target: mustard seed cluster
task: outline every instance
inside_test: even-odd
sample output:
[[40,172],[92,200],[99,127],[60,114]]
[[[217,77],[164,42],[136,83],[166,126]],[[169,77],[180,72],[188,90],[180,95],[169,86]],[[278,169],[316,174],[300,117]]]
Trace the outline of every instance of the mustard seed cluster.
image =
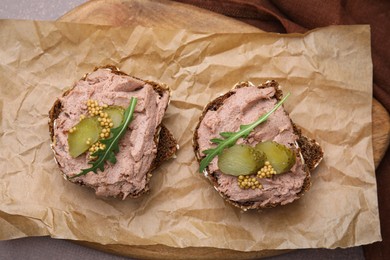
[[91,116],[96,116],[100,114],[102,112],[103,108],[107,108],[107,105],[105,104],[104,103],[101,107],[98,103],[98,101],[89,99],[86,103],[87,104],[88,114]]
[[259,178],[269,178],[276,174],[276,172],[272,166],[269,161],[266,161],[264,166],[258,171],[257,176]]
[[113,123],[111,118],[109,117],[108,113],[103,112],[103,108],[104,109],[108,107],[107,103],[100,106],[98,103],[98,101],[89,99],[86,103],[87,103],[88,113],[91,116],[98,116],[97,120],[103,128],[101,133],[100,134],[100,138],[103,139],[107,138],[110,136],[111,128],[113,127]]
[[269,161],[266,161],[263,167],[258,171],[257,175],[239,175],[237,178],[238,182],[238,186],[242,189],[255,189],[257,188],[262,189],[263,187],[261,183],[259,182],[258,178],[271,178],[274,174],[275,176],[276,172],[272,166]]
[[92,145],[89,149],[89,152],[92,153],[97,152],[100,148],[100,150],[104,150],[106,146],[99,141],[98,141],[93,144]]
[[260,189],[262,188],[262,184],[257,180],[257,178],[252,175],[241,175],[237,177],[238,179],[238,184],[241,189],[254,189],[258,188]]
[[[105,139],[109,137],[112,129],[113,125],[112,119],[109,117],[108,113],[104,112],[103,110],[109,106],[107,104],[99,105],[98,101],[89,99],[86,103],[87,104],[88,114],[91,116],[98,116],[97,120],[103,128],[99,136],[100,139]],[[92,146],[87,150],[92,154],[99,150],[103,150],[107,147],[99,141],[99,140],[91,145],[90,140],[91,139],[87,140],[87,144]],[[80,120],[84,119],[85,117],[83,114],[80,118]],[[90,159],[93,159],[94,157],[90,155]]]

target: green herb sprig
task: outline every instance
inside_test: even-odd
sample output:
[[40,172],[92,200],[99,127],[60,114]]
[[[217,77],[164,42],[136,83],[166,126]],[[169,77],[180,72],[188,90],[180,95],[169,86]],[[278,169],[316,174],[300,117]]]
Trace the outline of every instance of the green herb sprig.
[[251,131],[257,126],[268,119],[269,116],[281,106],[291,93],[287,93],[285,97],[276,104],[273,109],[272,109],[267,113],[258,118],[255,122],[247,125],[241,125],[239,131],[235,132],[221,132],[220,135],[223,138],[214,138],[210,140],[213,143],[217,144],[217,147],[208,149],[202,152],[207,156],[202,159],[200,163],[199,172],[202,173],[212,160],[216,156],[220,154],[224,149],[232,146],[236,143],[239,138],[247,138]]
[[80,173],[69,178],[75,178],[86,174],[92,171],[96,174],[98,169],[104,172],[104,165],[106,161],[108,161],[113,164],[115,164],[117,160],[116,159],[115,154],[119,152],[119,141],[125,133],[128,125],[129,125],[133,118],[134,111],[137,103],[137,98],[132,97],[129,105],[124,112],[124,118],[122,122],[118,127],[111,129],[112,134],[110,138],[100,140],[101,143],[105,145],[105,149],[96,151],[95,153],[91,154],[91,156],[96,157],[96,160],[91,161],[90,164],[93,166],[87,169],[82,169]]

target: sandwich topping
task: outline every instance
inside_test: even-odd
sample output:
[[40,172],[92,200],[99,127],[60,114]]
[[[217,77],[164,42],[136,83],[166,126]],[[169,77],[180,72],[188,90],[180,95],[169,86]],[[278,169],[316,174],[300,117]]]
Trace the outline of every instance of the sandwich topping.
[[[92,171],[92,172],[97,173],[99,169],[100,171],[104,171],[104,165],[106,161],[110,162],[111,164],[115,164],[117,162],[115,154],[119,152],[119,142],[124,135],[129,124],[132,120],[137,101],[137,99],[131,96],[129,107],[125,110],[123,119],[119,125],[111,130],[110,124],[114,125],[110,116],[109,118],[106,112],[101,112],[101,116],[97,119],[101,119],[100,125],[105,126],[100,134],[100,139],[89,149],[93,148],[89,157],[92,161],[89,163],[93,165],[89,169],[84,169],[78,174],[71,177],[72,178],[78,177],[86,174]],[[90,144],[89,140],[87,140],[87,144]]]
[[239,130],[235,132],[233,131],[220,132],[219,135],[224,139],[218,138],[220,137],[210,139],[211,142],[218,145],[218,146],[214,148],[210,148],[201,152],[206,155],[206,157],[201,160],[199,170],[201,172],[203,172],[207,165],[211,162],[214,157],[218,155],[222,152],[224,148],[228,148],[236,143],[238,139],[242,138],[246,138],[257,126],[267,120],[270,115],[280,107],[287,98],[289,94],[283,99],[265,114],[260,116],[255,121],[245,125],[243,124],[239,126]]
[[246,144],[235,145],[230,148],[225,149],[218,157],[218,166],[222,173],[237,176],[238,174],[238,183],[240,188],[244,189],[251,188],[253,189],[258,188],[262,188],[260,181],[261,178],[270,178],[276,174],[281,174],[289,171],[296,161],[296,155],[291,149],[281,144],[271,141],[259,142],[255,147]]
[[[156,91],[152,84],[124,74],[114,73],[109,69],[97,69],[82,80],[78,81],[72,89],[59,99],[61,110],[54,122],[52,147],[57,163],[67,179],[74,181],[95,189],[97,196],[118,196],[125,198],[130,194],[135,196],[144,191],[148,181],[153,162],[156,157],[158,141],[157,137],[162,119],[169,102],[169,91]],[[100,169],[99,173],[89,172],[84,175],[75,178],[82,170],[90,168],[91,160],[90,155],[95,156],[95,150],[105,150],[108,144],[104,142],[114,136],[113,132],[117,123],[127,118],[124,108],[128,107],[131,99],[136,100],[136,104],[133,108],[133,118],[125,128],[121,137],[113,151],[118,152],[113,156],[108,154],[106,158],[109,163],[104,163],[104,171],[99,167],[91,171]]]
[[[100,140],[108,138],[111,134],[111,129],[120,126],[123,120],[124,109],[120,107],[110,107],[106,104],[99,105],[99,101],[90,99],[86,102],[88,109],[88,113],[87,117],[83,113],[80,117],[80,122],[78,123],[69,130],[68,137],[69,152],[72,157],[75,158],[79,156],[88,150],[90,154],[106,148],[105,145],[100,142]],[[132,113],[128,115],[131,117]]]
[[[299,154],[299,149],[295,144],[298,138],[294,131],[290,118],[283,108],[279,108],[270,115],[266,121],[256,126],[246,137],[237,140],[236,145],[227,149],[208,164],[207,173],[216,183],[215,188],[226,198],[242,205],[251,205],[255,208],[266,206],[290,203],[298,198],[308,174]],[[277,103],[275,96],[276,91],[274,87],[259,88],[254,86],[234,89],[229,97],[223,100],[223,104],[216,109],[209,109],[204,115],[197,130],[197,141],[201,157],[208,156],[203,152],[216,147],[214,143],[209,141],[219,137],[220,133],[237,131],[241,126],[255,121],[261,116],[274,108]],[[231,153],[228,163],[224,153]],[[231,149],[241,150],[234,154]],[[252,149],[259,154],[247,152]],[[236,146],[249,147],[236,149]]]

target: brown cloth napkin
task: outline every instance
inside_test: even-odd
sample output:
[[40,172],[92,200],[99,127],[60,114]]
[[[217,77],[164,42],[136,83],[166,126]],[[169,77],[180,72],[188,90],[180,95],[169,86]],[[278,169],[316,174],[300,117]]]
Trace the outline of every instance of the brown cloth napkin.
[[[284,33],[302,33],[315,28],[333,25],[366,24],[371,25],[372,45],[372,52],[374,81],[373,88],[374,97],[390,112],[390,43],[389,39],[390,31],[390,1],[386,0],[331,0],[327,1],[315,0],[288,1],[272,0],[176,0],[176,1],[193,5],[231,17],[255,26],[265,31]],[[390,259],[390,204],[390,150],[389,148],[376,171],[378,186],[378,193],[381,227],[383,241],[364,246],[364,250],[366,259]]]

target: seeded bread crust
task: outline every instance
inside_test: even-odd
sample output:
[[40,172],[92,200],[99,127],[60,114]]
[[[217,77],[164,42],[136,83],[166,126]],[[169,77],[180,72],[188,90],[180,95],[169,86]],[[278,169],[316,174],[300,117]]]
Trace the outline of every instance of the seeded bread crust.
[[[144,194],[149,191],[149,183],[152,176],[152,171],[162,164],[164,162],[174,157],[177,151],[178,147],[177,142],[170,131],[161,123],[157,128],[155,132],[154,141],[157,146],[157,153],[155,158],[152,163],[150,168],[148,171],[146,181],[146,185],[144,189],[137,193],[130,194],[126,197],[136,198]],[[61,102],[58,98],[54,103],[52,107],[49,112],[49,121],[48,123],[52,146],[55,145],[54,128],[55,121],[58,117],[62,110],[62,106]],[[170,95],[170,88],[164,84],[159,83],[151,81],[139,79],[140,78],[132,77],[149,84],[153,86],[154,90],[160,95],[168,91]],[[95,71],[102,68],[110,70],[113,74],[122,75],[130,76],[117,68],[113,66],[109,65],[107,66],[94,68],[94,72]],[[66,174],[63,171],[63,176],[70,181],[78,184],[83,186],[85,185],[81,180],[74,181],[68,178]],[[68,95],[74,89],[72,88],[64,92],[62,96]],[[124,194],[120,193],[116,198],[122,199]],[[88,74],[87,74],[80,80],[85,80]]]
[[[317,142],[303,135],[299,127],[290,119],[295,133],[298,137],[297,143],[299,147],[298,151],[300,152],[301,158],[303,158],[306,175],[301,191],[297,194],[300,198],[304,193],[310,189],[311,184],[310,177],[311,177],[310,172],[316,168],[323,158],[323,150]],[[200,162],[203,158],[199,149],[198,138],[198,129],[204,117],[208,111],[214,111],[223,105],[224,100],[235,94],[232,90],[209,102],[204,109],[200,117],[194,132],[193,141],[193,148],[198,162]],[[265,208],[271,208],[281,205],[279,204],[270,204],[260,207],[256,207],[254,201],[248,201],[244,203],[234,201],[224,194],[220,192],[218,193],[229,203],[245,211],[249,209],[255,209],[259,210]],[[271,87],[275,88],[275,94],[273,98],[275,98],[279,101],[283,98],[283,93],[276,81],[272,80],[258,86],[258,88],[264,88]],[[218,191],[217,187],[219,186],[218,181],[218,177],[213,173],[209,171],[207,166],[204,173],[205,176]],[[247,82],[241,82],[235,85],[233,89],[242,88],[253,86],[253,83]]]

